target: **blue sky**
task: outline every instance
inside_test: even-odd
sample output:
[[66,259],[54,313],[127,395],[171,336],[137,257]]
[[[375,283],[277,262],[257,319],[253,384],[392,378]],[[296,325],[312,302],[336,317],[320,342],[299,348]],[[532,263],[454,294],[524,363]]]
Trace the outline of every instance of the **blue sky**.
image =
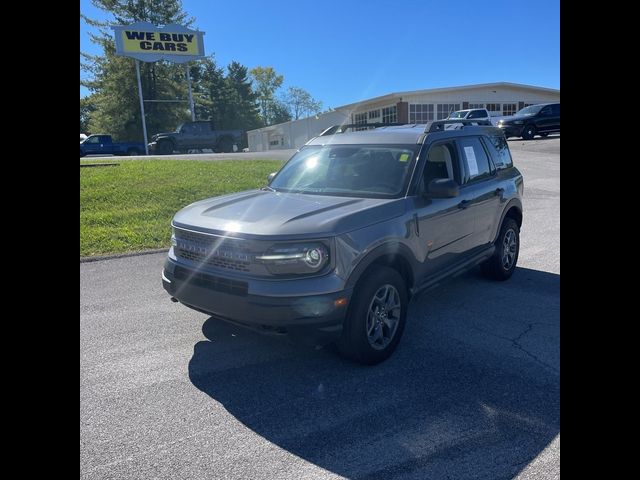
[[[214,54],[218,65],[223,66],[235,60],[248,67],[271,66],[284,77],[284,87],[299,86],[310,92],[326,109],[393,92],[501,81],[560,88],[560,21],[559,0],[539,0],[535,2],[471,0],[325,0],[318,2],[304,0],[278,1],[242,0],[224,1],[202,0],[183,0],[183,9],[196,19],[194,27],[205,32],[205,54]],[[87,25],[80,21],[80,50],[95,54],[101,51],[89,41]],[[90,0],[80,0],[80,11],[91,18],[110,18],[93,6]],[[81,87],[80,96],[87,95],[87,90]]]

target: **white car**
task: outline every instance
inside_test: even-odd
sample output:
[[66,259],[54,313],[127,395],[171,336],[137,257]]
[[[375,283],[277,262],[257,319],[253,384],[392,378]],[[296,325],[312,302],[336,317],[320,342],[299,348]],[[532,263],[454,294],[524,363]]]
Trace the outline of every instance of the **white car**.
[[476,108],[474,109],[467,109],[455,111],[450,114],[447,119],[479,120],[487,120],[492,122],[493,125],[495,122],[486,108]]
[[81,133],[80,136],[80,142],[81,142],[86,139],[88,138],[87,135]]

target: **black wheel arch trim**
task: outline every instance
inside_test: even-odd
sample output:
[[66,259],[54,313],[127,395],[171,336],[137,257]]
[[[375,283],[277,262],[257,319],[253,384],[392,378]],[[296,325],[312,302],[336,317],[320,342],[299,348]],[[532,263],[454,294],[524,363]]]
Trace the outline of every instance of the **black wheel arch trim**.
[[[494,244],[500,233],[504,220],[511,209],[515,207],[518,211],[523,220],[523,211],[522,202],[517,198],[512,198],[507,204],[503,210],[501,215],[499,224],[493,240]],[[521,221],[519,226],[520,228],[523,221]]]
[[[374,263],[384,257],[391,255],[401,257],[410,271],[407,272],[399,272],[403,277],[407,283],[407,290],[415,283],[415,267],[418,262],[410,248],[402,243],[398,242],[388,242],[376,247],[364,256],[350,274],[346,283],[345,288],[353,288],[360,279],[365,271]],[[405,278],[405,273],[408,273],[409,278]]]

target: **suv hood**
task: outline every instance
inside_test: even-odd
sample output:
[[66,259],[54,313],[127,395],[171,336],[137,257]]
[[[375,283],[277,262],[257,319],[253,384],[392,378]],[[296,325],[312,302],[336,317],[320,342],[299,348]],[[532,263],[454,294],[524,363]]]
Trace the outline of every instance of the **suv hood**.
[[405,210],[405,199],[376,199],[328,196],[253,190],[212,198],[194,203],[180,210],[173,219],[173,224],[178,227],[221,234],[256,236],[293,236],[301,238],[340,234],[401,215]]

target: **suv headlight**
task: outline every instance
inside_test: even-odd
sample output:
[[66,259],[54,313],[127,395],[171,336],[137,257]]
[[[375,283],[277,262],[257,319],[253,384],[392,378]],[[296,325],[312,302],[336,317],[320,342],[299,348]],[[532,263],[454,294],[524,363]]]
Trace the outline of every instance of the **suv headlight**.
[[264,265],[269,272],[275,275],[281,275],[310,274],[320,272],[328,265],[330,258],[329,249],[324,243],[318,242],[312,242],[308,243],[300,243],[279,245],[275,245],[262,255],[256,256],[255,261]]

